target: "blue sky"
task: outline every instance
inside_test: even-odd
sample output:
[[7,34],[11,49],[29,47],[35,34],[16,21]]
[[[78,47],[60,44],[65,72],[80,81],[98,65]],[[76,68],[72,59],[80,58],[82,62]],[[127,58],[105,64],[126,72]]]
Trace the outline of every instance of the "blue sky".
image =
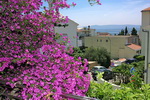
[[[72,8],[66,9],[60,10],[60,11],[63,15],[67,16],[71,19],[78,23],[80,28],[82,26],[93,25],[111,25],[113,24],[118,25],[122,24],[141,25],[141,10],[145,9],[146,8],[150,7],[150,0],[101,0],[102,5],[98,5],[90,6],[88,2],[88,0],[68,0],[68,2],[75,2],[77,5],[74,7],[70,7]],[[46,6],[47,6],[45,2],[44,4]]]

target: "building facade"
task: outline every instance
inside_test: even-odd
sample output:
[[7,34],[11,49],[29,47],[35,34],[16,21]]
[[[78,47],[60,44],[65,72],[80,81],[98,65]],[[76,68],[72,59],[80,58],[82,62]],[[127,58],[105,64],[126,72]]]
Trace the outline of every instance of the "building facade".
[[78,28],[77,31],[78,39],[79,43],[78,41],[78,46],[85,46],[85,37],[96,36],[96,31],[95,33],[96,30],[95,29],[91,29],[89,25],[88,28]]
[[145,57],[145,64],[144,73],[145,71],[144,75],[144,79],[145,83],[150,83],[150,7],[148,8],[147,8],[141,11],[142,13],[142,23],[140,33],[141,42],[142,46],[142,55],[146,56]]
[[111,58],[133,58],[134,55],[140,54],[141,46],[139,46],[139,37],[137,36],[95,36],[91,37],[85,37],[85,46],[87,47],[102,48],[106,48],[109,53],[110,51]]
[[77,33],[77,29],[78,23],[77,23],[72,20],[70,18],[68,24],[67,22],[68,26],[64,27],[55,27],[55,33],[59,33],[60,35],[60,33],[64,35],[62,36],[65,36],[69,38],[70,42],[71,43],[66,44],[69,46],[70,45],[74,47],[77,47],[78,46]]
[[148,8],[147,8],[141,11],[142,13],[142,23],[140,33],[141,42],[142,48],[142,53],[140,54],[145,55],[145,51],[146,45],[145,45],[147,41],[146,36],[147,38],[147,33],[142,30],[148,30],[149,32],[150,28],[150,7]]

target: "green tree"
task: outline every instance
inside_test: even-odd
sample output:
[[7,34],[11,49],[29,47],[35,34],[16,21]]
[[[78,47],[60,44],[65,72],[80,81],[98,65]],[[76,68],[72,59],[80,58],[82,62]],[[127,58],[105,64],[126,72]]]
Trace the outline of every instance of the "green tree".
[[137,35],[137,31],[133,26],[132,32],[131,30],[131,35]]
[[127,26],[126,26],[124,34],[127,35],[128,33],[128,31]]
[[118,66],[114,68],[113,67],[113,72],[116,72],[121,74],[122,78],[120,79],[122,79],[124,83],[128,83],[129,82],[129,78],[133,75],[130,73],[130,70],[133,66],[135,69],[136,74],[139,74],[136,76],[141,76],[139,77],[140,79],[138,80],[141,80],[141,77],[143,79],[144,78],[143,74],[144,76],[143,70],[144,72],[144,61],[139,61],[141,62],[134,62],[130,64],[124,64],[124,63],[119,66]]
[[133,58],[137,59],[139,61],[144,61],[145,60],[145,56],[139,55],[135,55]]
[[104,48],[95,48],[91,47],[89,48],[88,48],[85,50],[84,57],[89,60],[93,60],[98,62],[99,64],[103,66],[108,67],[110,66],[110,61],[111,57],[110,59],[110,53]]
[[132,66],[128,64],[123,64],[125,63],[121,64],[121,65],[114,68],[113,67],[113,72],[116,73],[118,73],[120,78],[119,79],[120,83],[123,82],[124,83],[128,83],[129,81],[130,76],[131,78],[130,69],[134,66]]
[[106,50],[108,49],[103,48],[99,49],[98,47],[97,49],[98,59],[98,63],[102,65],[102,66],[109,67],[110,65],[110,59],[111,61],[110,53]]
[[87,59],[93,61],[91,60],[96,61],[98,59],[95,57],[97,57],[96,53],[97,53],[95,48],[91,47],[86,49],[85,50],[84,57]]
[[144,78],[144,61],[141,61],[137,62],[133,62],[132,64],[134,67],[136,71],[143,80]]
[[75,59],[78,59],[78,57],[82,57],[80,58],[84,59],[83,55],[83,51],[79,48],[78,47],[74,47],[73,49],[73,53],[68,55],[75,57]]
[[125,33],[123,29],[122,28],[121,33],[120,31],[118,35],[124,35],[124,33]]

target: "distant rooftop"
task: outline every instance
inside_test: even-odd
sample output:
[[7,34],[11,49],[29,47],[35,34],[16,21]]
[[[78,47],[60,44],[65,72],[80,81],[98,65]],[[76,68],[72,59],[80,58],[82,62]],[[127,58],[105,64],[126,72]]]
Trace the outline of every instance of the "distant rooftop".
[[96,29],[92,29],[90,28],[91,29],[85,28],[87,29],[81,28],[77,28],[77,32],[88,32],[92,30],[96,31],[94,30]]
[[125,58],[121,58],[116,61],[118,61],[123,62],[127,60]]
[[147,8],[141,11],[143,12],[150,11],[150,7]]
[[138,36],[130,35],[99,35],[94,37],[108,37],[119,38],[117,37],[122,38],[135,37],[136,37]]
[[109,36],[110,34],[111,33],[103,32],[97,32],[97,35],[102,36]]
[[141,50],[141,46],[135,44],[131,44],[131,45],[126,46],[134,50]]

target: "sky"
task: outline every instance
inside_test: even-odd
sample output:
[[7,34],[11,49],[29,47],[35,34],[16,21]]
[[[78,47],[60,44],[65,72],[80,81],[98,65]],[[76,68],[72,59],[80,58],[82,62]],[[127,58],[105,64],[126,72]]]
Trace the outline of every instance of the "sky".
[[[75,7],[72,7],[68,9],[61,9],[60,12],[62,14],[65,16],[67,16],[72,20],[78,23],[79,25],[79,27],[91,25],[141,25],[141,10],[145,9],[146,8],[150,7],[150,0],[101,0],[102,5],[97,5],[91,6],[88,2],[88,0],[68,0],[69,3],[74,2],[77,4]],[[44,3],[45,6],[48,6],[46,5],[48,4]]]

